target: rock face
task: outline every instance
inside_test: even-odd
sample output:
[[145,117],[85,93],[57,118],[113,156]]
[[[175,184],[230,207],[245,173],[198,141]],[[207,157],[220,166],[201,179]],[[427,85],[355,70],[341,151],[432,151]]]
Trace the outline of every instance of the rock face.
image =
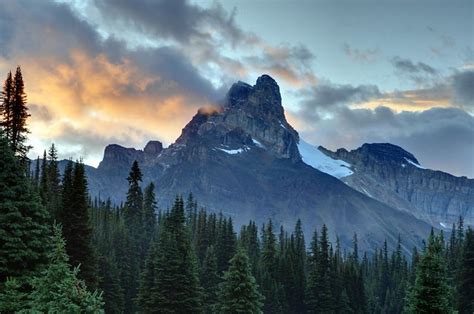
[[323,223],[327,224],[333,239],[338,234],[344,247],[351,247],[354,231],[358,234],[361,248],[372,249],[387,239],[390,245],[394,246],[400,233],[403,237],[405,248],[408,255],[413,245],[419,245],[429,232],[430,226],[406,212],[401,212],[351,188],[339,180],[304,163],[298,150],[299,134],[286,122],[278,85],[270,76],[262,75],[253,86],[240,82],[234,84],[221,104],[213,108],[201,109],[184,128],[179,138],[169,147],[162,149],[160,144],[149,144],[143,151],[121,148],[113,145],[106,148],[103,160],[97,170],[89,173],[89,185],[92,194],[100,194],[102,198],[109,197],[116,202],[124,200],[127,189],[126,177],[134,159],[138,160],[143,173],[144,185],[151,181],[155,183],[159,207],[168,208],[177,194],[186,195],[192,191],[201,205],[212,211],[222,211],[233,218],[237,228],[252,219],[260,224],[270,218],[292,230],[297,219],[302,219],[308,242],[315,228],[320,229]]
[[463,177],[456,177],[447,173],[426,169],[420,166],[417,160],[413,155],[399,147],[391,144],[365,144],[359,148],[351,151],[339,149],[334,153],[320,146],[321,151],[335,159],[341,159],[351,164],[354,171],[353,175],[341,179],[355,189],[400,210],[407,211],[437,227],[445,227],[450,228],[453,223],[458,221],[460,214],[464,219],[466,224],[474,225],[474,180]]

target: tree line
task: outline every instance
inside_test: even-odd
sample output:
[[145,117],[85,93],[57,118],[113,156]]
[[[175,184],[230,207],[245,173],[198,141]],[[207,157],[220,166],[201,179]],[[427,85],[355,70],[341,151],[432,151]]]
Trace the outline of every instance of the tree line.
[[[191,193],[185,199],[178,195],[170,209],[157,208],[153,182],[142,188],[142,175],[138,162],[132,163],[128,179],[129,187],[123,204],[115,205],[109,200],[93,199],[88,195],[85,167],[81,161],[69,161],[63,173],[59,171],[57,150],[53,144],[35,164],[32,171],[25,165],[27,129],[26,118],[11,122],[7,133],[7,112],[5,103],[15,98],[8,95],[9,73],[2,94],[2,123],[0,137],[0,312],[121,313],[400,313],[449,313],[456,310],[462,313],[472,313],[474,309],[474,234],[471,228],[465,229],[461,217],[446,240],[443,233],[432,232],[421,248],[414,248],[410,257],[402,255],[402,238],[395,248],[388,248],[386,241],[373,252],[359,252],[357,234],[353,239],[353,248],[348,252],[342,248],[338,239],[331,243],[327,226],[315,231],[309,243],[304,239],[302,222],[298,220],[293,229],[289,231],[270,220],[260,226],[251,221],[236,231],[231,217],[201,207]],[[22,87],[22,111],[27,117],[26,96]],[[13,127],[20,131],[14,146]],[[19,68],[14,80],[22,80]]]

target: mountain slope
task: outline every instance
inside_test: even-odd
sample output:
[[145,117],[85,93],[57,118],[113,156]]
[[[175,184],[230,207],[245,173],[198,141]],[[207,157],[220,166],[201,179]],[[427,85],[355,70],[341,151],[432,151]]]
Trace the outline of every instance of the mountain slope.
[[[132,160],[138,160],[144,174],[144,184],[153,181],[156,185],[159,204],[162,208],[170,205],[176,194],[194,193],[201,205],[211,210],[221,211],[232,217],[237,226],[254,219],[260,224],[271,218],[276,222],[292,228],[297,218],[301,218],[305,227],[305,235],[309,241],[315,228],[320,229],[323,223],[327,224],[334,238],[338,234],[344,247],[350,247],[353,234],[358,233],[361,248],[372,249],[385,239],[394,246],[399,233],[402,236],[407,254],[413,245],[419,245],[421,240],[429,232],[430,226],[407,213],[396,210],[353,189],[334,177],[316,169],[323,157],[323,167],[338,167],[326,156],[320,153],[316,158],[314,154],[308,155],[305,149],[310,149],[286,120],[277,83],[270,76],[262,75],[253,86],[240,82],[233,85],[222,104],[214,108],[199,111],[185,127],[177,141],[164,150],[159,142],[150,142],[144,150],[127,149],[117,145],[110,145],[105,149],[104,158],[98,168],[88,172],[91,193],[103,197],[110,197],[116,202],[123,200],[127,189],[126,179]],[[346,167],[341,174],[351,171]]]
[[383,143],[379,144],[365,144],[359,148],[351,151],[339,148],[335,153],[319,146],[319,150],[334,159],[344,161],[349,164],[353,174],[340,178],[353,188],[371,197],[400,210],[412,213],[413,215],[438,227],[451,228],[452,223],[457,222],[461,214],[466,224],[474,225],[474,180],[463,177],[456,177],[447,173],[426,169],[420,165],[415,156],[399,147],[391,144]]

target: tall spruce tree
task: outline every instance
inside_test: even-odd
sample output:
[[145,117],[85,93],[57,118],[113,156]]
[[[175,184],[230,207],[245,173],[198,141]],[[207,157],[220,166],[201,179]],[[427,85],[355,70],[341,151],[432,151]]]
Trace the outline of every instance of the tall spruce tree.
[[40,199],[27,180],[22,166],[11,150],[7,141],[0,129],[0,253],[0,286],[8,276],[27,276],[37,271],[38,267],[45,264],[47,260],[47,253],[49,249],[49,228],[48,223],[49,217],[47,212],[41,204]]
[[313,263],[308,280],[307,308],[310,313],[325,313],[333,311],[334,299],[331,292],[330,279],[331,264],[330,263],[330,253],[329,251],[330,245],[328,237],[328,231],[326,225],[323,225],[319,242],[317,247],[318,251],[316,252],[312,252],[313,255],[317,255],[317,260]]
[[50,147],[48,151],[48,165],[46,169],[46,181],[47,187],[46,206],[49,211],[51,216],[54,220],[59,219],[58,216],[61,209],[61,190],[60,181],[61,181],[59,168],[58,165],[58,153],[54,143]]
[[283,289],[278,279],[278,259],[277,242],[273,227],[273,223],[270,219],[264,230],[262,241],[261,265],[263,268],[263,272],[261,282],[261,290],[265,298],[264,307],[264,311],[270,313],[278,313],[282,312],[282,297]]
[[125,297],[125,312],[134,312],[136,309],[134,300],[137,295],[139,285],[140,273],[140,269],[145,259],[146,252],[144,251],[145,235],[145,231],[143,225],[143,195],[140,183],[142,180],[142,174],[137,161],[134,161],[127,179],[129,186],[126,201],[124,205],[123,212],[126,234],[126,245],[125,252],[129,255],[125,257],[128,261],[124,276],[128,282],[123,282]]
[[215,252],[214,246],[211,245],[207,248],[200,272],[200,282],[203,289],[203,295],[204,313],[214,313],[217,301],[218,286],[221,280],[218,274],[217,265],[217,258]]
[[239,248],[234,256],[231,260],[229,270],[224,273],[223,282],[220,286],[219,295],[219,302],[217,308],[217,313],[262,313],[263,304],[262,302],[264,298],[259,292],[257,283],[251,272],[249,260],[243,249]]
[[417,267],[415,283],[410,295],[407,310],[411,313],[448,313],[452,310],[449,303],[450,297],[450,292],[447,283],[446,267],[443,249],[444,244],[440,236],[434,235],[433,230],[428,240],[428,245]]
[[26,96],[23,79],[20,67],[17,67],[13,82],[14,87],[13,92],[14,90],[11,106],[11,125],[9,138],[12,151],[23,160],[26,159],[26,155],[31,146],[26,145],[27,135],[29,132],[26,123],[27,118],[30,116],[26,103]]
[[65,243],[61,235],[61,229],[56,226],[52,240],[53,247],[49,255],[49,262],[48,267],[44,270],[40,276],[36,276],[32,281],[33,290],[29,297],[31,300],[28,305],[28,310],[34,313],[101,313],[103,304],[102,297],[97,291],[93,292],[88,291],[85,284],[78,278],[79,266],[71,270],[68,261],[69,259],[65,249]]
[[[154,233],[156,226],[157,221],[156,220],[156,216],[157,206],[155,193],[154,191],[155,187],[152,182],[144,189],[143,208],[143,223],[145,231],[145,238],[146,242],[150,241]],[[147,245],[146,250],[149,249]]]
[[141,300],[141,303],[150,304],[153,308],[158,309],[164,313],[174,312],[178,310],[183,313],[190,312],[197,313],[202,311],[202,305],[201,301],[202,293],[199,283],[196,258],[192,248],[189,232],[185,224],[185,217],[183,200],[178,196],[171,210],[160,229],[158,244],[158,252],[156,255],[154,266],[154,279],[144,277],[143,281],[153,282],[153,287],[149,290],[153,293],[146,298]]
[[460,282],[459,286],[458,303],[459,312],[468,314],[469,313],[474,313],[474,232],[470,227],[465,234],[462,257],[461,260],[460,274],[459,278]]
[[83,162],[76,162],[73,166],[71,161],[66,165],[63,181],[63,200],[61,212],[59,216],[63,227],[63,234],[66,241],[66,250],[70,258],[70,262],[73,267],[81,266],[81,270],[79,274],[79,278],[84,280],[89,288],[96,288],[98,283],[98,268],[96,251],[92,243],[92,229],[89,215],[88,198],[87,183],[84,166]]
[[12,106],[14,99],[14,84],[12,75],[11,70],[7,76],[6,80],[4,81],[2,93],[1,97],[0,110],[0,115],[2,119],[0,125],[4,131],[4,135],[9,143],[11,138],[12,120]]

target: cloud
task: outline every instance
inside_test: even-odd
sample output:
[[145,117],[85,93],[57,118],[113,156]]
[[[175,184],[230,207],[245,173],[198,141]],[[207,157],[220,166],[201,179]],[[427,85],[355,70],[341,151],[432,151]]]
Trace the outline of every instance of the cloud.
[[459,72],[455,73],[452,78],[453,89],[454,91],[454,99],[455,103],[464,108],[474,111],[474,70],[466,70],[468,71]]
[[283,79],[294,87],[301,87],[313,85],[318,81],[311,70],[311,64],[315,58],[314,54],[302,45],[297,46],[283,45],[276,47],[262,44],[262,54],[245,58],[245,62],[249,64],[250,67],[257,71],[267,73],[280,79]]
[[[458,175],[474,176],[474,164],[471,159],[474,154],[474,116],[468,113],[473,107],[474,70],[454,71],[450,76],[440,78],[426,88],[385,92],[380,91],[376,85],[339,85],[323,81],[312,89],[307,89],[300,93],[300,101],[298,109],[289,113],[290,118],[298,125],[301,135],[315,144],[320,144],[331,149],[343,148],[354,149],[367,142],[389,142],[401,146],[414,154],[426,167],[445,171]],[[407,63],[415,68],[408,71],[425,71],[421,66]]]
[[415,63],[408,59],[404,59],[399,57],[395,57],[392,59],[392,63],[396,69],[402,72],[411,74],[416,73],[420,73],[424,74],[433,75],[437,74],[437,70],[430,66],[425,63],[421,62]]
[[377,58],[380,53],[379,49],[373,49],[359,50],[361,49],[351,47],[348,43],[343,43],[342,48],[345,54],[354,61],[359,62],[372,62],[376,61]]
[[379,98],[381,94],[377,86],[371,85],[361,85],[357,86],[347,85],[336,85],[329,82],[321,82],[312,88],[301,91],[299,96],[303,97],[302,101],[298,104],[300,109],[299,114],[303,119],[309,122],[316,122],[327,114],[331,114],[337,107],[360,103]]
[[101,19],[103,23],[107,25],[106,30],[116,36],[120,32],[124,30],[132,30],[138,33],[154,38],[172,39],[179,42],[188,43],[197,40],[211,40],[218,36],[227,38],[232,43],[236,43],[242,40],[244,36],[242,31],[236,25],[234,20],[235,12],[227,13],[220,4],[215,3],[209,8],[203,8],[183,0],[134,1],[122,0],[95,0],[91,4],[97,11],[98,15],[97,19]]

